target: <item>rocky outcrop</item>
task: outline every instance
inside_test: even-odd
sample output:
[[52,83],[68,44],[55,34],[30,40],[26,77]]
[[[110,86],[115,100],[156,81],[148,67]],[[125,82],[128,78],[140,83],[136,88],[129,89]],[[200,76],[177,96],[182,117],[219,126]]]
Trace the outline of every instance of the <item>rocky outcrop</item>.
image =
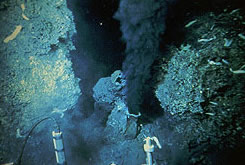
[[182,46],[179,51],[176,51],[173,57],[169,62],[168,67],[168,72],[165,76],[164,80],[158,87],[156,91],[156,95],[161,103],[162,108],[172,114],[172,115],[177,114],[182,114],[188,111],[194,113],[200,112],[199,113],[203,112],[202,108],[200,104],[205,101],[204,100],[202,95],[202,91],[200,79],[200,73],[197,68],[199,58],[199,54],[193,50],[192,50],[190,45]]
[[43,0],[23,1],[8,0],[0,2],[0,20],[1,22],[0,35],[0,107],[1,151],[0,155],[5,155],[4,150],[11,148],[6,145],[8,136],[15,137],[17,128],[20,128],[20,133],[29,129],[34,122],[45,116],[58,115],[57,117],[63,117],[65,111],[71,109],[76,103],[81,93],[79,86],[79,79],[74,75],[70,58],[69,52],[75,49],[72,42],[72,35],[76,32],[72,14],[68,9],[66,5],[66,1],[60,0]]

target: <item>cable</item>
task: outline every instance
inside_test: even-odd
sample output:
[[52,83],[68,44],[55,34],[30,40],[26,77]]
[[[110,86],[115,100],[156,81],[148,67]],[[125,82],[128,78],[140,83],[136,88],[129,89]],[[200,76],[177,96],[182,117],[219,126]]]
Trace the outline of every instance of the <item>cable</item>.
[[41,123],[46,120],[51,119],[55,124],[56,128],[58,131],[59,132],[60,132],[60,128],[56,120],[52,117],[46,117],[42,119],[34,124],[28,133],[24,140],[23,147],[22,145],[21,151],[16,163],[17,165],[21,165],[21,162],[25,147],[30,136],[35,128]]

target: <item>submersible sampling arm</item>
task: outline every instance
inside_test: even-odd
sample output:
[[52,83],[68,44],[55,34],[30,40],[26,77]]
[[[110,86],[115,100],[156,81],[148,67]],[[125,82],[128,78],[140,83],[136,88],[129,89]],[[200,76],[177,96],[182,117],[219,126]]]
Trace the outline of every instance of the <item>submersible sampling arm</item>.
[[63,141],[62,132],[58,131],[58,132],[53,131],[52,133],[53,139],[53,141],[55,152],[57,165],[64,165],[68,164],[66,162],[64,150],[64,146]]
[[157,145],[160,150],[162,148],[157,138],[158,137],[153,136],[155,137],[147,137],[143,140],[147,143],[144,144],[144,150],[146,153],[146,164],[143,165],[153,165],[152,156],[152,152],[154,152],[154,145],[150,142],[153,141],[157,144]]
[[55,152],[57,165],[64,165],[68,164],[66,162],[64,150],[63,138],[62,133],[58,124],[54,118],[52,117],[46,117],[42,119],[34,124],[28,133],[24,140],[23,147],[22,145],[21,151],[18,158],[16,162],[7,163],[5,164],[0,164],[3,165],[21,165],[22,163],[22,158],[24,151],[25,147],[30,136],[34,129],[41,123],[46,120],[50,119],[54,122],[56,127],[55,131],[52,132],[53,141]]

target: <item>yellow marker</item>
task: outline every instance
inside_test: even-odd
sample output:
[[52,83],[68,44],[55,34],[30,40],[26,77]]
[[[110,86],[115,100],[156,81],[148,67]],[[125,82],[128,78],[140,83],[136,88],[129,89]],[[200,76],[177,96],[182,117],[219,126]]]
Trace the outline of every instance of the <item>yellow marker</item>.
[[7,43],[12,40],[15,39],[19,32],[21,31],[22,27],[23,26],[19,25],[17,26],[16,27],[16,28],[13,33],[4,39],[4,43]]
[[26,20],[30,20],[29,19],[26,15],[22,13],[22,17]]
[[23,4],[21,4],[21,8],[23,12],[25,9],[25,5]]

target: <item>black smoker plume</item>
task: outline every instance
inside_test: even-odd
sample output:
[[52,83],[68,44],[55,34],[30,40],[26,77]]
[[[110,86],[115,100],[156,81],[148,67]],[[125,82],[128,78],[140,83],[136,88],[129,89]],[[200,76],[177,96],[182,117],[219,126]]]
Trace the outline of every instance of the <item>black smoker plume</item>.
[[152,65],[154,61],[160,54],[159,50],[160,36],[164,33],[165,29],[165,20],[167,12],[167,8],[170,3],[177,0],[121,0],[119,8],[114,17],[119,20],[121,24],[122,38],[126,44],[126,54],[127,56],[123,64],[123,71],[127,81],[126,90],[127,104],[130,113],[136,114],[140,111],[140,107],[142,103],[144,93],[149,90],[150,86],[146,83],[151,77],[150,71]]

